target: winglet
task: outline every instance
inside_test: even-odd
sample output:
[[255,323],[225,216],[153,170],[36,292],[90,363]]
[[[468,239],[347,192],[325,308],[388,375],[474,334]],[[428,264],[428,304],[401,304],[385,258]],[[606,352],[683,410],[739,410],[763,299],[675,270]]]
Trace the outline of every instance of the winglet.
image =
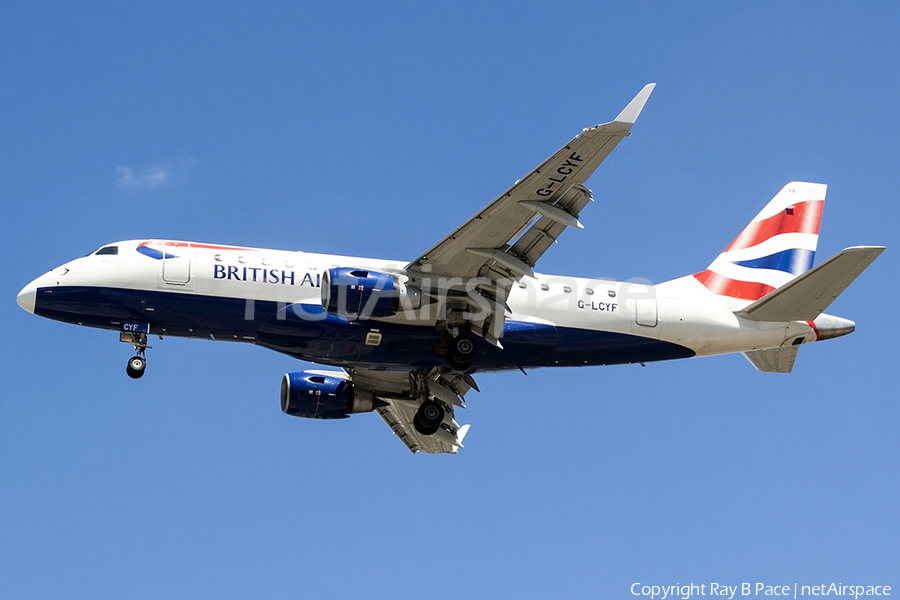
[[631,125],[635,123],[644,106],[656,84],[650,83],[645,86],[621,112],[616,118],[614,122],[619,123],[625,123]]

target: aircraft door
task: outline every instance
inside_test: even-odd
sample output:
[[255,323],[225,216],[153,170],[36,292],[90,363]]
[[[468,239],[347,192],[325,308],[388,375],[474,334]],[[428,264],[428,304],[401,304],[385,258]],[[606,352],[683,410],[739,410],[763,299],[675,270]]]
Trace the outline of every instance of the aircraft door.
[[164,242],[162,274],[162,279],[166,284],[181,285],[186,285],[190,282],[191,272],[190,244],[183,242],[168,242]]
[[647,328],[656,328],[658,324],[658,313],[657,300],[655,292],[655,286],[641,284],[629,283],[622,287],[624,296],[625,294],[626,304],[634,316],[634,323],[639,327],[633,328],[636,332],[642,330],[647,331]]

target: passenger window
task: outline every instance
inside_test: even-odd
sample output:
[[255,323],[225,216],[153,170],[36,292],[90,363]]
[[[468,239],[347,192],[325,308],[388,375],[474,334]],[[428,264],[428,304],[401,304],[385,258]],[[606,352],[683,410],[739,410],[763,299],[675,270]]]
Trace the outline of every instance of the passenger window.
[[549,286],[546,284],[541,284],[541,290],[546,291],[550,290],[549,289]]
[[106,246],[96,251],[94,255],[117,255],[118,251],[118,246]]
[[565,286],[564,285],[563,290],[566,293],[570,293],[571,291],[571,287],[569,286]]
[[518,287],[522,289],[526,289],[527,287],[527,285],[523,282],[519,282],[518,285]]
[[585,290],[587,295],[592,295],[594,294],[594,290],[590,288],[588,288]]

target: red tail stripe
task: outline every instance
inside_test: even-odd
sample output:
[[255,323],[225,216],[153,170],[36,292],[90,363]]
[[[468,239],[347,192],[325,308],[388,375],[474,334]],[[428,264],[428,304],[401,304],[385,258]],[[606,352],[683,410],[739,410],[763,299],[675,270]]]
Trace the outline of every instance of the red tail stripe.
[[817,327],[814,322],[815,321],[807,321],[808,325],[812,328],[816,336],[816,340],[817,342],[820,338],[820,333]]
[[763,283],[735,280],[707,270],[693,276],[712,292],[718,295],[724,295],[739,299],[750,300],[758,300],[776,288]]
[[776,235],[788,233],[801,233],[818,234],[820,221],[825,200],[814,200],[795,204],[790,211],[794,214],[789,214],[789,210],[783,210],[777,214],[764,220],[752,223],[728,246],[725,251],[738,250],[756,245]]

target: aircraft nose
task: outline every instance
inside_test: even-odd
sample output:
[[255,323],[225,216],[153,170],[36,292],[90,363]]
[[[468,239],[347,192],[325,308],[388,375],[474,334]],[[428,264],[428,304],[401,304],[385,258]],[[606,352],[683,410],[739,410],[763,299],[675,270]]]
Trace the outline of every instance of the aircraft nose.
[[36,293],[37,287],[33,281],[26,286],[17,294],[17,302],[22,308],[30,313],[34,313],[36,298]]

